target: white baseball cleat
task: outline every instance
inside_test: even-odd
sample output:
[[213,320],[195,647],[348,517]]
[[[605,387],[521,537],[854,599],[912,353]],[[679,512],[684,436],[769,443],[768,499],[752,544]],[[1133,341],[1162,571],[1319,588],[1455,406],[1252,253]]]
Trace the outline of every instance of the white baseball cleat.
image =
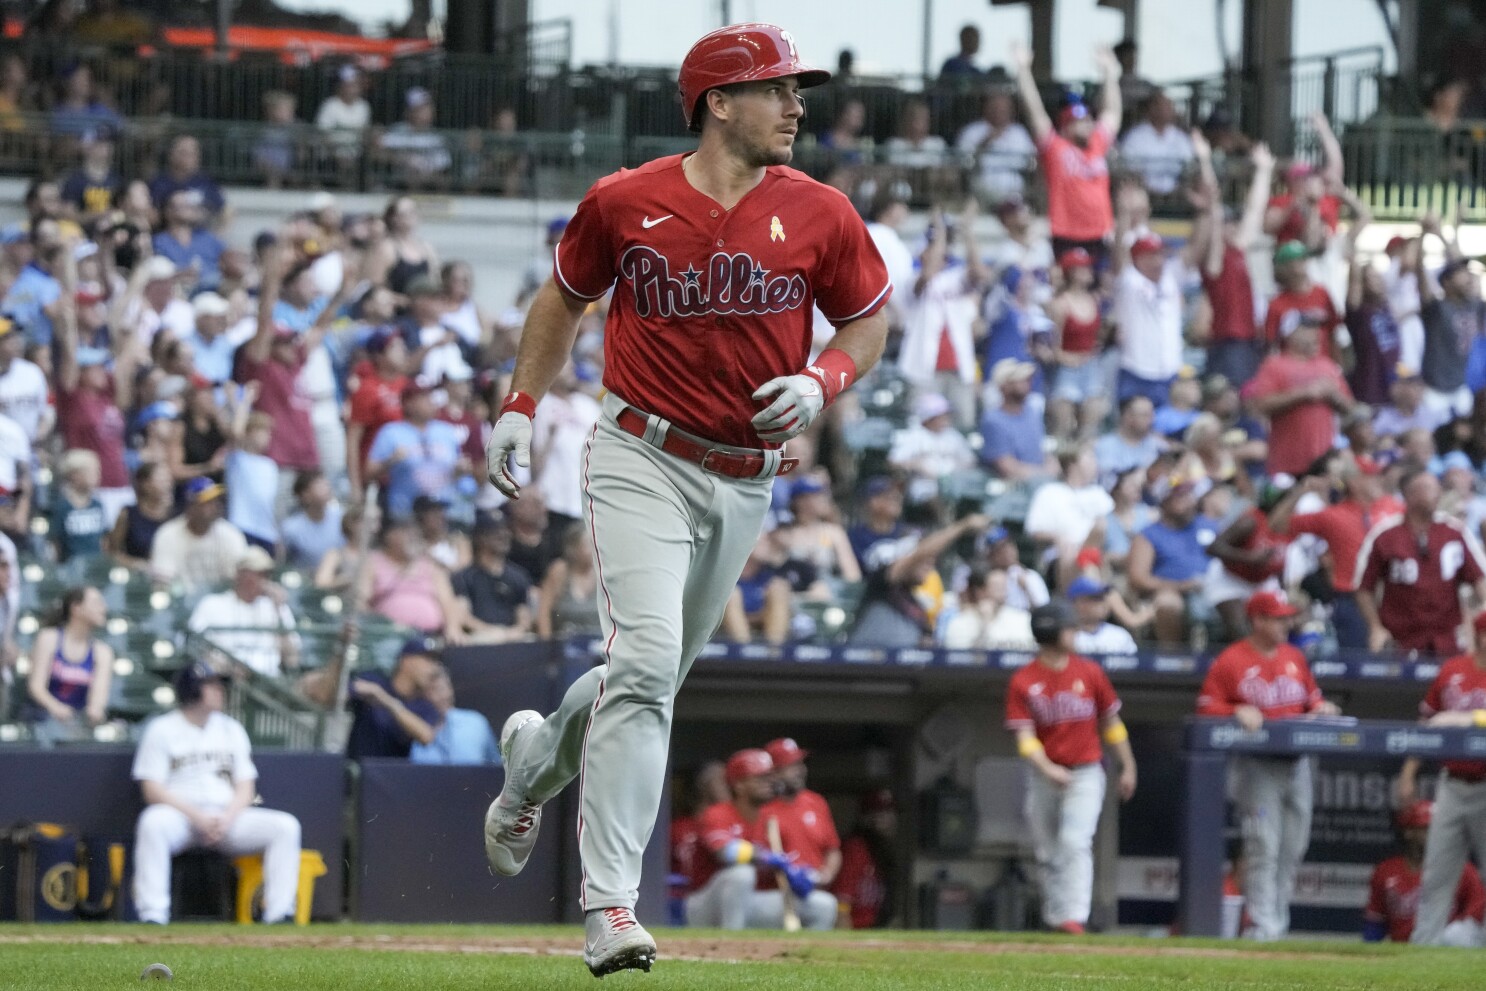
[[593,975],[600,978],[625,969],[636,969],[649,972],[656,958],[657,950],[654,939],[636,920],[631,909],[622,907],[613,907],[590,911],[586,914],[584,960]]
[[502,791],[488,808],[485,819],[485,847],[489,864],[498,874],[515,877],[524,867],[536,841],[541,819],[541,803],[529,801],[525,793],[526,785],[522,774],[524,751],[533,733],[543,723],[543,717],[534,710],[521,710],[508,717],[501,731],[500,746],[505,776]]

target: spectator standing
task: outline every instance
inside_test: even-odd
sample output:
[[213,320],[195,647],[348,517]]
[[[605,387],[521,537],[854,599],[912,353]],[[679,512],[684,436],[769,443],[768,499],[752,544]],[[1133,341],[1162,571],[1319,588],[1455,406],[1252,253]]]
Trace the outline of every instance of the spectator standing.
[[220,281],[220,260],[225,248],[223,242],[205,226],[207,218],[200,194],[192,189],[178,189],[170,195],[161,207],[163,227],[153,235],[152,243],[155,254],[173,262],[179,271],[190,273],[189,278],[199,288],[214,289]]
[[959,50],[956,55],[950,57],[942,64],[939,76],[940,85],[957,85],[978,80],[985,74],[976,66],[975,59],[980,50],[981,38],[979,28],[972,24],[965,24],[959,32]]
[[252,546],[238,559],[232,588],[206,595],[198,601],[187,622],[189,631],[202,635],[215,647],[225,652],[233,661],[247,666],[259,675],[272,678],[297,670],[299,663],[299,640],[294,631],[295,621],[283,590],[266,578],[274,565],[272,557],[262,547]]
[[93,558],[103,553],[102,541],[110,526],[104,507],[97,497],[97,489],[100,473],[99,460],[94,452],[84,449],[75,449],[66,452],[60,460],[57,473],[60,481],[51,510],[50,530],[56,550],[58,563],[65,563],[74,558]]
[[175,682],[178,708],[149,722],[136,752],[132,772],[141,789],[146,806],[138,821],[134,854],[134,902],[141,921],[164,924],[170,920],[171,857],[192,846],[217,849],[229,856],[262,854],[265,879],[263,921],[270,924],[293,919],[299,885],[301,826],[291,814],[254,806],[258,777],[244,726],[222,712],[227,693],[221,675],[197,660],[181,671]]
[[1063,277],[1062,285],[1048,306],[1048,315],[1052,325],[1052,346],[1055,365],[1048,415],[1054,437],[1065,438],[1087,435],[1095,431],[1108,410],[1105,368],[1101,352],[1103,317],[1099,298],[1094,294],[1095,280],[1092,257],[1083,249],[1075,248],[1064,252],[1057,261]]
[[353,499],[360,499],[367,478],[365,474],[367,455],[382,426],[402,418],[402,393],[408,382],[406,373],[408,353],[402,336],[392,329],[384,327],[374,331],[366,341],[365,347],[371,362],[358,369],[346,426],[346,448],[348,452],[348,471]]
[[508,562],[511,540],[509,527],[499,517],[485,517],[476,523],[472,540],[473,557],[469,565],[452,577],[453,592],[467,603],[473,640],[482,643],[503,643],[524,638],[532,631],[533,622],[531,606],[532,580],[521,568]]
[[1019,755],[1030,765],[1025,814],[1039,869],[1043,920],[1049,928],[1074,935],[1085,933],[1093,890],[1093,840],[1103,804],[1106,783],[1101,740],[1117,753],[1120,766],[1118,785],[1121,801],[1128,801],[1136,790],[1137,770],[1125,726],[1118,714],[1122,705],[1102,667],[1074,653],[1075,613],[1061,600],[1039,607],[1032,616],[1032,631],[1038,645],[1036,657],[1014,674],[1007,690],[1006,727],[1014,734]]
[[1096,267],[1102,269],[1107,258],[1113,226],[1108,165],[1105,157],[1120,128],[1123,111],[1119,85],[1120,66],[1110,51],[1102,48],[1095,54],[1102,78],[1101,89],[1103,108],[1096,121],[1082,102],[1073,102],[1059,110],[1056,130],[1044,106],[1032,70],[1032,55],[1018,42],[1011,51],[1025,112],[1035,138],[1048,190],[1048,207],[1054,254],[1080,246],[1095,259]]
[[156,533],[150,561],[150,571],[157,581],[164,583],[178,583],[184,593],[190,594],[212,588],[231,579],[248,545],[241,531],[223,518],[223,486],[206,477],[189,481],[184,488],[185,513],[162,525]]
[[[1275,757],[1236,757],[1230,762],[1235,802],[1243,827],[1243,891],[1250,924],[1244,936],[1261,941],[1279,940],[1288,933],[1296,873],[1310,840],[1313,762],[1311,756]],[[1231,717],[1246,731],[1257,731],[1268,720],[1294,718],[1304,714],[1337,715],[1338,707],[1322,698],[1303,653],[1286,641],[1296,610],[1278,592],[1262,591],[1251,597],[1246,607],[1251,633],[1223,650],[1209,668],[1197,701],[1197,715]]]
[[201,153],[198,138],[188,134],[180,134],[172,140],[168,151],[165,168],[149,182],[150,197],[157,210],[163,210],[173,195],[180,190],[192,191],[199,196],[199,205],[214,223],[220,222],[226,205],[222,191],[215,181],[201,170]]
[[931,220],[928,245],[922,256],[898,363],[905,377],[919,389],[943,394],[950,402],[961,428],[968,428],[974,420],[976,368],[975,355],[974,318],[976,305],[992,275],[981,259],[973,229],[976,217],[972,199],[968,201],[957,228],[963,243],[964,263],[951,265],[949,257],[950,234],[947,219],[937,210]]
[[343,510],[335,500],[329,481],[321,470],[300,472],[294,481],[293,493],[298,509],[282,523],[281,530],[284,558],[290,566],[313,573],[330,550],[344,546],[346,541],[342,529]]
[[1321,350],[1320,328],[1309,322],[1295,322],[1284,337],[1284,352],[1266,358],[1253,379],[1242,390],[1257,412],[1270,419],[1271,432],[1266,469],[1270,475],[1282,472],[1295,476],[1303,475],[1315,460],[1332,447],[1337,429],[1336,414],[1349,412],[1355,404],[1341,368]]
[[149,573],[154,541],[160,527],[174,514],[174,479],[167,465],[157,462],[142,464],[133,474],[133,502],[122,507],[108,535],[104,537],[103,546],[117,564],[139,572]]
[[1228,382],[1245,383],[1254,376],[1264,351],[1257,334],[1254,289],[1246,255],[1261,233],[1263,213],[1273,174],[1274,159],[1266,144],[1256,145],[1252,153],[1254,172],[1241,216],[1234,222],[1223,216],[1223,204],[1206,139],[1193,141],[1206,189],[1208,221],[1194,229],[1194,257],[1200,262],[1202,283],[1212,314],[1205,373],[1223,376]]
[[1438,292],[1423,268],[1422,251],[1418,253],[1415,272],[1419,289],[1424,336],[1421,371],[1427,389],[1425,401],[1430,408],[1444,415],[1467,415],[1472,407],[1472,397],[1466,383],[1466,371],[1475,342],[1486,334],[1486,303],[1480,298],[1479,277],[1471,270],[1469,262],[1458,254],[1458,247],[1447,245],[1447,261],[1438,275]]
[[997,362],[992,371],[992,385],[1000,391],[1001,406],[987,409],[982,417],[980,428],[984,441],[980,453],[981,462],[1007,481],[1026,481],[1051,475],[1054,470],[1053,461],[1044,451],[1045,430],[1041,405],[1029,402],[1032,380],[1037,368],[1031,363],[1008,358]]
[[956,150],[973,166],[975,192],[987,203],[993,204],[1022,195],[1025,185],[1025,176],[1035,164],[1038,149],[1027,129],[1015,119],[1015,105],[1010,94],[998,89],[987,91],[983,98],[981,119],[971,122],[961,129],[956,139]]
[[389,514],[402,517],[411,514],[413,502],[420,495],[446,500],[452,497],[456,466],[461,456],[459,435],[452,425],[434,418],[435,410],[430,388],[412,379],[402,391],[403,419],[388,423],[379,430],[368,452],[368,477],[384,478],[386,503]]
[[1441,487],[1433,475],[1421,470],[1406,475],[1398,485],[1405,504],[1402,517],[1393,516],[1374,523],[1358,554],[1357,604],[1368,629],[1368,649],[1377,652],[1392,644],[1397,650],[1449,657],[1458,651],[1462,613],[1459,594],[1462,587],[1474,587],[1478,601],[1486,601],[1486,561],[1477,539],[1456,522],[1437,515]]
[[1401,361],[1401,338],[1398,324],[1389,302],[1383,275],[1378,269],[1353,257],[1347,289],[1345,325],[1352,343],[1354,362],[1348,381],[1355,398],[1360,402],[1372,406],[1384,406],[1389,399],[1391,386]]
[[885,184],[875,194],[870,208],[867,229],[887,269],[893,289],[886,306],[892,325],[900,329],[904,328],[911,314],[911,292],[917,279],[916,264],[913,254],[901,237],[900,230],[909,217],[908,203],[895,184]]
[[1296,326],[1305,325],[1315,328],[1321,340],[1321,350],[1329,358],[1335,359],[1337,351],[1334,335],[1340,320],[1328,290],[1311,279],[1308,266],[1311,252],[1300,241],[1288,241],[1279,245],[1274,254],[1275,278],[1280,290],[1269,304],[1265,320],[1264,334],[1266,347],[1271,350],[1281,347]]
[[535,485],[543,492],[550,518],[549,527],[560,533],[569,525],[582,520],[583,469],[587,442],[602,413],[598,402],[581,388],[574,365],[570,360],[555,379],[552,387],[538,405],[533,422],[533,435],[531,443],[532,475]]
[[63,178],[59,192],[63,200],[72,210],[78,222],[85,227],[103,217],[112,210],[125,189],[125,179],[115,166],[115,133],[104,128],[85,131],[79,138],[79,166]]
[[430,745],[436,737],[435,727],[439,721],[438,709],[426,699],[426,691],[440,666],[437,649],[424,637],[414,637],[403,644],[391,676],[375,670],[356,673],[349,682],[353,717],[346,755],[351,761],[366,758],[407,758],[414,743]]
[[1186,642],[1185,634],[1188,621],[1202,623],[1212,611],[1201,595],[1208,566],[1207,548],[1217,536],[1218,526],[1198,512],[1199,499],[1207,492],[1206,480],[1197,481],[1174,474],[1162,480],[1157,489],[1160,500],[1159,518],[1132,539],[1128,565],[1128,577],[1131,588],[1139,595],[1152,597],[1155,610],[1154,629],[1156,641],[1165,646],[1175,646]]
[[1292,161],[1285,171],[1286,192],[1271,198],[1266,209],[1263,230],[1278,242],[1299,241],[1312,253],[1321,253],[1339,224],[1342,201],[1331,189],[1339,188],[1343,178],[1342,148],[1335,137],[1324,114],[1316,112],[1308,118],[1322,146],[1326,161],[1320,170],[1302,160]]
[[1195,157],[1193,139],[1178,125],[1175,105],[1165,93],[1157,90],[1144,101],[1144,120],[1127,130],[1120,142],[1121,164],[1136,173],[1150,193],[1167,197],[1175,192],[1184,172]]
[[1183,259],[1169,256],[1159,235],[1143,233],[1127,245],[1125,234],[1130,230],[1132,194],[1128,186],[1121,189],[1120,225],[1115,236],[1113,268],[1117,275],[1112,306],[1119,354],[1118,399],[1141,394],[1157,405],[1165,404],[1170,385],[1182,366],[1183,333],[1183,299],[1180,274],[1185,263]]
[[451,679],[446,669],[438,665],[424,687],[425,698],[438,714],[434,739],[428,744],[415,741],[410,748],[409,759],[414,764],[468,765],[501,765],[501,758],[497,741],[486,717],[473,710],[457,708]]
[[31,651],[31,662],[27,686],[34,713],[33,734],[42,747],[92,738],[92,729],[106,721],[114,657],[113,649],[97,637],[107,622],[108,610],[103,595],[94,587],[74,587],[64,593],[54,620],[37,632]]

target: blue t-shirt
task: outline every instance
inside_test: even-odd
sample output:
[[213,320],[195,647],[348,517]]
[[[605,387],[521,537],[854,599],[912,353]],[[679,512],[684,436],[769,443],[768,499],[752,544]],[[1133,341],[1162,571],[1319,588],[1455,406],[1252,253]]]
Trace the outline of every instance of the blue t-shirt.
[[981,419],[981,431],[984,441],[980,454],[981,461],[989,466],[1004,455],[1011,454],[1018,462],[1041,466],[1045,459],[1043,445],[1045,433],[1042,411],[1030,403],[1025,403],[1021,412],[1012,413],[1003,408],[988,409]]
[[1117,432],[1104,435],[1095,441],[1094,448],[1101,475],[1101,484],[1106,488],[1112,486],[1119,476],[1132,469],[1148,467],[1155,462],[1165,448],[1165,441],[1153,431],[1138,442],[1131,443]]
[[501,761],[498,744],[488,721],[484,715],[472,710],[453,708],[447,712],[433,742],[429,744],[413,743],[409,755],[412,763],[456,765],[483,764],[501,765]]
[[1152,576],[1168,581],[1186,581],[1205,574],[1210,559],[1205,550],[1217,536],[1218,524],[1198,514],[1184,529],[1173,529],[1159,519],[1141,532],[1152,543],[1155,552],[1152,567]]
[[368,454],[370,462],[388,462],[400,448],[405,456],[389,466],[386,491],[388,511],[395,516],[411,515],[413,501],[421,494],[452,502],[454,494],[454,468],[459,458],[462,441],[459,431],[451,424],[433,419],[420,428],[406,421],[389,422],[378,431]]
[[193,348],[196,371],[208,381],[214,383],[231,382],[235,353],[240,345],[224,332],[209,341],[195,332],[186,338]]
[[53,305],[61,295],[60,282],[32,263],[23,268],[0,305],[0,310],[11,317],[33,343],[50,346],[53,338],[53,325],[44,309]]
[[195,230],[188,244],[182,244],[166,231],[157,232],[153,238],[153,248],[156,254],[166,257],[181,269],[188,269],[199,263],[198,287],[213,288],[220,282],[219,262],[225,247],[216,236],[206,230]]
[[225,467],[228,506],[227,519],[246,535],[271,543],[277,543],[279,534],[274,508],[279,481],[280,467],[268,456],[234,449],[227,456]]
[[166,172],[162,172],[149,182],[149,188],[152,200],[157,209],[163,209],[170,197],[180,190],[190,190],[200,194],[203,205],[209,213],[215,214],[220,213],[226,203],[219,186],[211,178],[200,172],[180,181],[173,178]]
[[342,511],[338,505],[332,504],[326,507],[324,518],[318,522],[311,520],[303,511],[297,512],[285,519],[281,527],[281,532],[288,563],[292,566],[308,570],[316,568],[330,550],[346,546],[346,541],[341,529]]
[[[413,741],[398,724],[396,718],[385,708],[373,702],[362,701],[352,693],[350,699],[353,721],[347,744],[347,758],[354,759],[370,757],[408,758]],[[437,726],[440,717],[433,704],[420,697],[402,697],[394,689],[387,675],[376,671],[353,675],[353,681],[360,680],[374,682],[400,701],[414,714],[432,726]]]

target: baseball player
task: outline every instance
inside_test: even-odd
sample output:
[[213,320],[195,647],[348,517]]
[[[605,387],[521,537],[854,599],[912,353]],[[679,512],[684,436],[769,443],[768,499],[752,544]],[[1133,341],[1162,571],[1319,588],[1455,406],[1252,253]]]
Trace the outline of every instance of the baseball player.
[[691,890],[686,902],[688,925],[728,929],[757,928],[782,928],[785,914],[785,894],[779,890],[774,871],[784,872],[802,924],[811,929],[832,929],[837,911],[835,897],[815,887],[811,871],[784,854],[774,852],[769,845],[766,817],[761,812],[774,796],[773,764],[766,750],[748,749],[735,753],[726,763],[726,778],[733,800],[712,805],[700,817],[702,851],[694,862]]
[[1126,728],[1118,714],[1121,703],[1101,666],[1072,652],[1079,621],[1071,605],[1060,598],[1031,611],[1032,634],[1039,647],[1035,658],[1013,675],[1007,691],[1006,726],[1015,734],[1018,751],[1036,773],[1028,775],[1025,811],[1041,878],[1043,919],[1048,928],[1076,935],[1084,933],[1090,911],[1093,881],[1093,839],[1104,798],[1106,782],[1101,737],[1115,752],[1120,763],[1119,790],[1123,801],[1135,794],[1137,771]]
[[[863,224],[842,194],[786,167],[804,110],[800,89],[826,82],[830,74],[801,62],[793,37],[774,25],[749,23],[713,31],[691,47],[679,74],[686,123],[701,134],[697,152],[671,156],[603,178],[589,190],[555,248],[553,276],[533,298],[510,386],[487,447],[489,479],[514,500],[521,493],[506,461],[527,465],[535,406],[567,361],[584,307],[613,290],[606,326],[603,417],[590,435],[584,470],[583,514],[594,547],[604,662],[572,685],[554,716],[516,712],[501,731],[507,778],[486,819],[486,850],[495,871],[511,876],[522,870],[535,840],[542,805],[581,773],[578,832],[586,925],[585,961],[595,976],[653,964],[656,944],[633,916],[642,857],[662,793],[674,697],[696,655],[715,630],[770,506],[772,478],[796,467],[779,445],[805,431],[838,395],[878,360],[885,341],[889,276]],[[810,364],[813,305],[837,327],[829,346]]]
[[[1410,942],[1435,946],[1445,943],[1459,874],[1472,853],[1479,864],[1486,855],[1486,761],[1445,761],[1438,780],[1421,871],[1418,914]],[[1486,727],[1486,612],[1474,619],[1476,648],[1473,653],[1456,656],[1443,663],[1419,707],[1427,725],[1441,727]],[[1399,796],[1406,803],[1414,800],[1419,760],[1409,759],[1400,773]]]
[[[1433,803],[1417,799],[1398,813],[1397,824],[1403,839],[1403,853],[1377,864],[1371,879],[1369,897],[1364,914],[1363,938],[1370,943],[1386,940],[1408,943],[1414,930],[1421,892],[1421,868],[1425,860]],[[1481,946],[1482,941],[1482,919],[1486,912],[1486,890],[1474,865],[1466,862],[1449,901],[1449,920],[1438,941],[1442,945],[1461,947]]]
[[782,849],[798,864],[813,872],[812,878],[818,887],[829,888],[839,873],[842,861],[841,843],[829,806],[821,795],[806,788],[807,770],[804,762],[808,754],[792,738],[779,738],[764,745],[774,765],[774,788],[777,797],[765,806],[761,815],[778,820]]
[[175,688],[179,708],[148,723],[134,760],[132,777],[139,782],[146,805],[137,822],[133,895],[140,921],[163,924],[170,920],[171,857],[191,847],[215,848],[230,856],[262,853],[264,864],[263,922],[272,923],[293,919],[299,882],[301,823],[291,814],[251,806],[256,795],[257,770],[251,758],[249,741],[243,725],[221,711],[226,698],[222,675],[198,660],[178,673]]
[[[1289,930],[1289,908],[1298,867],[1308,846],[1312,808],[1312,758],[1292,757],[1234,757],[1230,763],[1230,791],[1240,813],[1243,842],[1243,891],[1250,922],[1244,933],[1247,938],[1266,941],[1282,938]],[[1245,610],[1251,631],[1249,636],[1228,646],[1212,661],[1196,703],[1199,716],[1232,716],[1245,730],[1258,730],[1266,720],[1298,717],[1305,714],[1336,715],[1340,710],[1322,697],[1303,654],[1286,640],[1296,609],[1277,591],[1259,591],[1248,599]]]

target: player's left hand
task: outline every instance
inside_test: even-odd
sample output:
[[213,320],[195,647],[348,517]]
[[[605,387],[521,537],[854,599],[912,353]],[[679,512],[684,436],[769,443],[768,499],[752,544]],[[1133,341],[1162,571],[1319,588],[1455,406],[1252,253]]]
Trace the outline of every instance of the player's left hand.
[[1137,784],[1137,774],[1135,766],[1129,766],[1122,769],[1118,783],[1119,792],[1121,801],[1129,801],[1135,793]]
[[785,442],[798,436],[807,430],[824,408],[825,400],[822,384],[813,375],[802,373],[794,375],[777,377],[766,382],[753,393],[754,400],[765,400],[772,396],[776,397],[772,403],[753,417],[751,423],[761,439],[771,442]]
[[523,413],[512,410],[504,413],[497,419],[486,450],[488,479],[506,496],[513,499],[519,498],[520,487],[508,468],[508,457],[514,454],[517,465],[528,468],[531,460],[529,451],[532,434],[532,420]]
[[810,872],[806,869],[797,865],[791,864],[784,871],[790,889],[796,898],[804,899],[810,895],[815,888],[815,884]]

